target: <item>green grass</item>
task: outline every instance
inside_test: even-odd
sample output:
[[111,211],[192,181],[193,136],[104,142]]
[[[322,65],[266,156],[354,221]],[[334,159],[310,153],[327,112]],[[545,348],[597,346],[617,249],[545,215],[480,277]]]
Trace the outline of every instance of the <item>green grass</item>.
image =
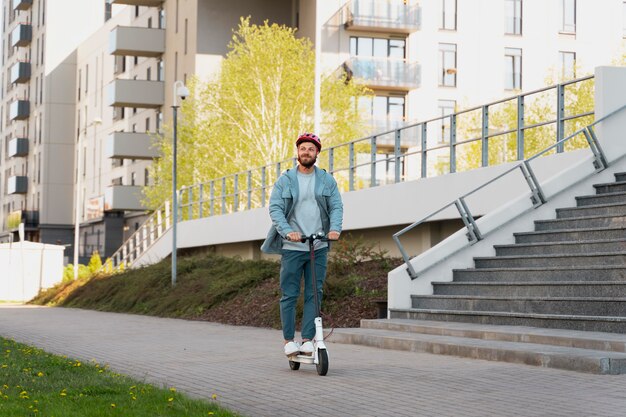
[[69,417],[131,416],[135,417],[198,416],[237,416],[211,402],[192,399],[178,392],[175,387],[161,389],[116,373],[95,362],[87,363],[61,356],[52,355],[38,349],[0,337],[0,416]]

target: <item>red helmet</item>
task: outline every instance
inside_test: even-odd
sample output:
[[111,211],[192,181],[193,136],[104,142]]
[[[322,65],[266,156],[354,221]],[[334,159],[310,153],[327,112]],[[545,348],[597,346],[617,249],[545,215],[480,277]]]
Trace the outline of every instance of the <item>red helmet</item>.
[[321,140],[317,135],[316,135],[312,133],[302,133],[298,138],[296,142],[296,146],[298,146],[303,142],[310,142],[314,144],[317,148],[319,153],[319,150],[320,152],[322,147]]

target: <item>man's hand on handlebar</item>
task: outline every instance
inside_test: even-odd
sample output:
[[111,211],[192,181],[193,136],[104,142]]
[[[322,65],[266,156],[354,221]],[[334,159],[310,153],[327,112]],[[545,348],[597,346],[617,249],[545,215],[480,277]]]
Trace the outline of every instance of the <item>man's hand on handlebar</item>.
[[300,242],[302,237],[302,235],[298,232],[291,232],[286,235],[286,239],[289,241],[294,242]]

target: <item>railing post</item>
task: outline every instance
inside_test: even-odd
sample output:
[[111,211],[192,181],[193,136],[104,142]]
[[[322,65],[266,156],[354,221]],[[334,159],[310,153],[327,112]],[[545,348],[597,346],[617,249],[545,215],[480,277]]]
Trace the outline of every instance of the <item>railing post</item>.
[[371,159],[370,182],[370,187],[375,187],[377,184],[376,178],[377,174],[376,158],[377,146],[377,138],[375,135],[371,137],[371,146],[370,155]]
[[[163,231],[162,229],[163,221],[161,208],[159,208],[157,212],[157,238],[160,237]],[[166,200],[165,205],[167,208],[167,202]]]
[[165,205],[165,228],[166,230],[170,228],[171,224],[171,219],[170,212],[171,214],[170,202],[166,200]]
[[334,166],[334,148],[330,148],[329,151],[329,171],[331,174],[331,175],[333,174]]
[[266,176],[266,168],[264,165],[261,169],[261,206],[264,207],[266,206],[266,186],[267,188],[266,181],[267,181]]
[[198,199],[199,207],[199,218],[203,218],[203,202],[204,196],[203,187],[204,189],[203,183],[200,183],[199,186],[199,197],[198,195],[199,201]]
[[[557,93],[556,126],[557,142],[561,141],[564,137],[565,123],[564,119],[565,115],[565,111],[564,94],[565,86],[561,84],[557,84]],[[561,144],[557,144],[556,151],[558,153],[562,153],[564,149],[564,143],[559,143]]]
[[238,211],[239,197],[239,174],[235,174],[234,177],[233,201],[233,212],[237,212]]
[[193,220],[193,186],[190,186],[188,189],[188,220]]
[[528,161],[524,160],[520,165],[524,177],[528,184],[532,194],[531,201],[534,207],[537,207],[543,204],[547,201],[544,194],[534,173]]
[[247,182],[247,209],[249,210],[251,209],[252,189],[252,171],[248,169]]
[[519,94],[517,102],[517,160],[524,160],[524,149],[525,151],[524,141],[524,96]]
[[149,243],[152,244],[155,240],[155,221],[154,214],[150,219],[150,224],[149,239]]
[[482,147],[481,160],[481,167],[487,167],[489,163],[488,141],[489,127],[489,110],[487,104],[482,107],[482,117],[481,140]]
[[142,225],[142,231],[143,241],[142,250],[144,253],[147,249],[148,245],[148,228],[146,224]]
[[594,155],[594,168],[596,168],[596,172],[606,169],[608,167],[608,163],[605,155],[595,134],[594,128],[590,125],[591,126],[587,126],[583,132],[588,143],[590,148]]
[[394,182],[399,183],[401,179],[401,162],[400,164],[401,156],[401,132],[399,128],[395,132],[394,156],[394,166],[395,170],[394,175]]
[[477,242],[483,238],[473,217],[464,199],[461,197],[455,201],[455,205],[467,230],[468,230],[467,237],[470,243],[473,244]]
[[354,143],[350,141],[349,146],[349,189],[350,191],[354,191],[354,184],[355,180],[354,171]]
[[427,122],[422,123],[421,146],[421,177],[426,179],[427,175]]
[[456,173],[456,114],[450,114],[450,139],[449,143],[450,165],[450,173]]
[[222,181],[221,198],[221,214],[225,214],[226,212],[226,177],[222,177]]
[[210,206],[209,208],[210,216],[214,216],[215,210],[214,212],[215,206],[215,180],[211,180],[210,183]]

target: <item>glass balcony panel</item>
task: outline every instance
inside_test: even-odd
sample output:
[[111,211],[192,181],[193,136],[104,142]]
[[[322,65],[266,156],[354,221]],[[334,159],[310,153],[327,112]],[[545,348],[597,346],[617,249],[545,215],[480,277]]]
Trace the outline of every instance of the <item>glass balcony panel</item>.
[[18,62],[11,67],[10,74],[10,83],[24,83],[30,80],[31,74],[31,64],[27,62]]
[[141,6],[154,7],[158,7],[163,5],[164,1],[165,0],[108,0],[111,4],[128,5]]
[[32,37],[32,25],[28,24],[20,24],[15,27],[11,33],[12,47],[22,47],[27,46],[31,43]]
[[27,138],[15,138],[9,141],[8,157],[20,157],[27,156],[29,151],[29,142]]
[[354,77],[363,80],[368,87],[373,88],[384,88],[396,90],[407,91],[418,88],[421,83],[421,66],[417,63],[409,63],[403,60],[394,60],[355,57],[346,62],[345,69]]
[[148,133],[114,132],[107,137],[105,148],[105,154],[107,158],[130,159],[137,159],[150,160],[159,156],[157,150],[153,145],[152,139]]
[[406,4],[404,0],[389,0],[385,1],[375,0],[353,0],[346,6],[345,13],[345,25],[347,29],[358,30],[401,33],[408,34],[412,33],[420,29],[421,21],[421,8],[416,4]]
[[12,176],[8,178],[7,191],[8,194],[23,194],[27,193],[28,184],[28,180],[26,176]]
[[134,80],[129,80],[117,79],[108,85],[108,90],[107,105],[116,107],[149,108],[156,108],[162,106],[164,102],[164,83],[160,81]]
[[28,118],[30,113],[30,102],[26,100],[16,100],[11,103],[9,107],[9,116],[10,120],[23,120]]

